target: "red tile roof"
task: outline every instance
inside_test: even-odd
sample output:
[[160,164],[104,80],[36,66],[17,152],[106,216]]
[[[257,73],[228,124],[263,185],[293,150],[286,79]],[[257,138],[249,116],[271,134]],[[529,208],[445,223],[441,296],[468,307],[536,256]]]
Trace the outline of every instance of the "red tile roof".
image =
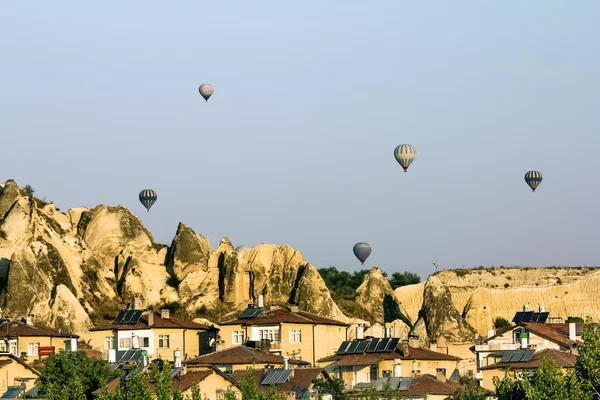
[[259,316],[252,318],[239,318],[221,323],[221,325],[264,325],[284,323],[305,324],[316,324],[342,326],[348,326],[350,325],[339,321],[324,317],[302,311],[292,311],[290,308],[284,307],[271,310],[265,309]]
[[569,353],[553,349],[547,349],[534,353],[530,361],[524,362],[499,362],[480,368],[481,370],[496,369],[508,367],[514,370],[523,369],[538,369],[541,365],[541,361],[544,355],[548,356],[560,366],[564,368],[568,368],[573,367],[577,359],[577,356]]
[[[266,364],[283,365],[283,356],[264,353],[257,349],[253,349],[242,345],[231,347],[231,348],[197,357],[186,361],[186,364],[191,365],[213,365],[236,364],[252,364],[256,363],[261,364]],[[302,365],[308,365],[309,363],[305,361],[293,359],[289,359],[289,364]]]
[[160,314],[154,312],[154,319],[152,327],[148,326],[148,312],[145,312],[140,319],[138,323],[134,324],[114,324],[104,325],[89,330],[92,331],[115,330],[128,330],[151,329],[160,329],[164,328],[175,329],[185,329],[208,330],[216,331],[218,328],[185,320],[172,316],[167,319],[163,319]]
[[335,354],[318,360],[318,362],[337,361],[334,366],[368,365],[373,365],[378,364],[383,360],[401,359],[406,360],[446,360],[459,361],[461,358],[446,354],[432,351],[425,349],[412,347],[408,346],[408,354],[405,354],[403,350],[402,345],[398,345],[395,351],[386,353]]
[[[323,375],[327,379],[329,379],[329,375],[321,368],[297,368],[293,370],[290,380],[281,384],[277,385],[278,391],[286,393],[295,393],[298,398],[310,388],[313,380]],[[262,381],[269,371],[268,369],[258,369],[254,370],[239,370],[235,371],[230,375],[232,379],[240,383],[247,375],[253,375],[258,389],[265,393],[267,393],[270,389],[270,385],[262,385],[260,382]]]
[[581,344],[576,341],[571,340],[565,336],[555,329],[545,324],[539,323],[520,323],[519,325],[523,326],[535,333],[545,338],[553,341],[566,347],[572,347]]
[[446,380],[445,382],[438,380],[433,375],[425,374],[412,378],[412,380],[408,390],[398,391],[399,394],[404,395],[450,395],[463,386],[453,381]]
[[1,320],[0,329],[0,338],[11,337],[30,336],[72,338],[79,338],[79,336],[67,332],[63,332],[35,323],[32,326],[22,321],[11,321]]

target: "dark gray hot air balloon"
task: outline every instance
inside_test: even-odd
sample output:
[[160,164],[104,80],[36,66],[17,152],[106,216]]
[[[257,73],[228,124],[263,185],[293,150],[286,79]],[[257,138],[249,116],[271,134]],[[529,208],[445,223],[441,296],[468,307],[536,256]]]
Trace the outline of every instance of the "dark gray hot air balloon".
[[364,263],[371,253],[371,247],[368,243],[364,242],[359,242],[354,245],[353,250],[355,256],[361,261],[361,265],[364,265]]
[[199,86],[199,92],[201,95],[207,102],[209,98],[210,98],[214,91],[214,89],[212,85],[208,83],[205,83]]
[[525,180],[528,185],[529,185],[534,193],[536,189],[542,181],[543,178],[541,173],[538,171],[528,171],[525,175]]
[[155,191],[151,189],[145,189],[140,192],[139,197],[140,202],[144,205],[148,212],[157,199],[157,195]]

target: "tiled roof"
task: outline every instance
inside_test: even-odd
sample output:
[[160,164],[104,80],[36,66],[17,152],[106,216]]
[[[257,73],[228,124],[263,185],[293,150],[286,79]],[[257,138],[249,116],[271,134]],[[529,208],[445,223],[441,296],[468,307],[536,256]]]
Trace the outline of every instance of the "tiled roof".
[[349,324],[302,311],[293,311],[289,308],[276,308],[278,309],[264,311],[256,317],[252,318],[239,318],[221,323],[221,325],[264,325],[284,323],[305,324],[316,324],[342,326],[349,326]]
[[[546,323],[546,325],[554,329],[560,333],[564,336],[568,338],[569,336],[569,324],[567,323]],[[576,323],[576,330],[579,330],[580,332],[590,326],[596,325],[598,324],[592,323],[593,324],[581,323]]]
[[453,381],[446,380],[445,382],[438,380],[433,375],[425,374],[412,378],[412,380],[408,390],[404,391],[398,391],[399,394],[404,395],[450,395],[463,386]]
[[34,374],[39,376],[40,374],[38,371],[31,366],[22,361],[20,358],[8,353],[3,353],[1,354],[0,355],[0,368],[1,368],[12,363],[13,362],[20,364]]
[[551,327],[545,324],[539,323],[519,323],[528,329],[533,332],[539,335],[562,345],[566,347],[570,347],[577,346],[579,343],[570,339]]
[[112,324],[95,327],[89,331],[118,330],[128,330],[151,329],[160,329],[164,328],[177,329],[185,329],[208,330],[217,331],[218,328],[185,320],[171,316],[167,319],[163,319],[160,314],[154,313],[154,319],[153,324],[150,328],[148,325],[148,313],[146,312],[140,319],[138,323],[134,324]]
[[[322,374],[328,377],[327,373],[321,368],[297,368],[293,370],[290,380],[277,386],[278,391],[286,393],[295,392],[297,397],[299,397],[310,388],[313,380],[317,378]],[[229,376],[238,383],[250,374],[253,375],[258,389],[265,393],[267,393],[270,389],[270,385],[261,385],[260,383],[270,370],[257,369],[255,370],[239,370],[235,371]]]
[[[264,364],[272,364],[283,365],[283,356],[264,353],[257,349],[253,349],[242,345],[231,347],[231,348],[197,357],[186,361],[186,364],[191,365],[213,365],[236,364],[251,364],[255,363]],[[309,363],[305,361],[293,359],[288,359],[289,364],[302,365],[308,365]]]
[[79,336],[65,332],[61,332],[57,330],[38,324],[28,325],[27,323],[20,321],[12,321],[0,320],[2,322],[0,325],[0,338],[9,337],[31,336],[48,337],[78,338]]
[[553,349],[546,349],[533,354],[531,360],[524,362],[499,362],[481,368],[481,370],[496,369],[508,367],[512,369],[538,369],[541,365],[541,361],[544,355],[548,356],[560,366],[564,368],[568,368],[573,367],[578,357],[569,353]]
[[318,360],[319,362],[336,361],[335,366],[368,365],[372,365],[377,364],[383,360],[403,359],[404,360],[446,360],[459,361],[460,358],[447,354],[440,353],[425,349],[412,347],[408,346],[408,354],[405,354],[402,350],[402,345],[399,345],[394,352],[385,353],[335,354]]

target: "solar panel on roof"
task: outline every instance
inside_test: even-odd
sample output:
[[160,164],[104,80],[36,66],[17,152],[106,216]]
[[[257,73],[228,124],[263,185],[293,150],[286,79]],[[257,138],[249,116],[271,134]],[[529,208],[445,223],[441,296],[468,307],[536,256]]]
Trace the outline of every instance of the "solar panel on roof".
[[400,340],[400,338],[392,338],[388,344],[385,350],[385,352],[391,352],[395,351],[398,344]]
[[117,316],[113,322],[115,324],[120,324],[122,319],[125,314],[125,311],[119,311],[118,315]]
[[137,324],[139,321],[142,315],[143,311],[139,310],[136,310],[133,314],[133,315],[129,323],[132,324]]
[[369,345],[366,350],[367,353],[371,353],[375,352],[376,349],[380,340],[381,339],[376,338],[372,338],[369,344]]
[[545,323],[548,318],[549,312],[543,312],[539,315],[537,323]]
[[249,318],[250,314],[253,310],[253,308],[249,308],[245,310],[237,317],[241,319],[244,318]]
[[349,347],[346,352],[346,354],[351,354],[355,353],[355,352],[358,347],[360,343],[359,341],[355,340],[356,341],[352,341]]
[[271,370],[271,372],[270,370],[262,381],[261,380],[261,385],[269,385],[273,378],[275,374],[278,370]]
[[369,340],[361,340],[359,345],[357,349],[356,348],[355,353],[364,353],[370,343]]
[[535,352],[535,350],[531,349],[527,349],[519,361],[524,362],[530,361],[532,357]]
[[290,377],[292,373],[292,370],[284,370],[282,374],[280,375],[275,383],[276,384],[281,384],[286,382]]
[[535,312],[534,312],[529,322],[535,323],[535,321],[536,323],[539,317],[539,313]]
[[284,374],[287,371],[283,369],[279,369],[275,371],[271,380],[269,383],[270,384],[278,384],[281,378]]
[[523,350],[516,350],[512,356],[509,362],[519,362],[522,356],[524,355],[525,351]]
[[174,368],[171,373],[171,378],[173,378],[178,375],[181,371],[183,369],[179,368]]
[[384,352],[391,338],[382,338],[376,350],[376,352]]
[[501,360],[499,361],[503,363],[510,362],[510,360],[512,357],[515,351],[513,350],[508,350],[510,351],[505,351]]
[[126,315],[123,319],[123,323],[127,324],[131,324],[131,322],[134,316],[136,311],[131,310],[129,311],[128,311]]
[[521,321],[522,322],[530,322],[532,316],[534,312],[532,311],[526,311],[525,313],[524,311],[523,317]]
[[398,390],[408,390],[410,386],[412,379],[413,378],[402,378],[400,385]]
[[346,350],[349,346],[350,342],[348,341],[344,341],[340,346],[336,352],[336,354],[344,354]]
[[517,312],[515,315],[515,316],[512,321],[516,323],[521,322],[521,320],[523,316],[523,312]]

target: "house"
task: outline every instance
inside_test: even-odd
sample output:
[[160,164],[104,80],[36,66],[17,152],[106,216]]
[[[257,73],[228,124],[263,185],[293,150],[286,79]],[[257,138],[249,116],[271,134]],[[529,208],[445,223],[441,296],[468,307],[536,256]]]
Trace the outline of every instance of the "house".
[[545,355],[558,364],[566,374],[567,369],[573,367],[577,359],[577,355],[554,349],[547,349],[535,352],[532,348],[527,350],[513,350],[505,352],[505,356],[498,362],[481,368],[482,379],[481,384],[485,389],[494,390],[493,378],[496,377],[500,379],[504,378],[506,374],[511,377],[515,378],[515,373],[530,372],[536,371],[541,365],[541,361]]
[[24,393],[32,395],[37,393],[36,380],[39,376],[39,372],[34,369],[19,358],[12,354],[8,353],[0,354],[0,394],[1,398],[15,398]]
[[185,363],[189,371],[198,367],[213,366],[225,373],[230,374],[235,371],[240,370],[257,369],[278,367],[281,368],[287,363],[290,368],[309,365],[308,362],[296,359],[288,359],[287,356],[282,356],[270,353],[268,350],[254,349],[243,345],[239,345],[227,349],[188,360]]
[[411,347],[408,340],[401,341],[397,338],[378,338],[360,339],[343,342],[335,354],[319,360],[319,364],[325,367],[327,371],[337,378],[343,379],[347,388],[351,389],[362,384],[369,384],[383,378],[417,377],[426,374],[458,380],[458,365],[460,358],[450,355],[437,352],[417,347],[416,340]]
[[[188,371],[184,368],[173,372],[179,372],[172,378],[171,387],[173,391],[178,390],[184,396],[191,396],[193,386],[197,383],[201,391],[203,399],[210,400],[218,400],[222,399],[223,395],[227,390],[231,390],[236,394],[237,398],[241,400],[241,392],[236,382],[216,368],[210,367],[206,367],[192,372]],[[116,378],[107,384],[106,390],[110,392],[114,391],[120,383],[120,378]],[[150,392],[155,396],[155,386],[150,381],[149,386]],[[92,393],[99,396],[106,388],[100,388]],[[137,373],[143,373],[138,370]]]
[[230,375],[232,379],[239,383],[249,375],[253,377],[259,390],[264,394],[268,393],[272,386],[276,387],[278,391],[285,394],[288,400],[308,400],[314,398],[312,381],[319,378],[327,380],[331,379],[328,373],[323,368],[302,368],[288,369],[284,368],[271,369],[237,370]]
[[53,353],[61,351],[77,351],[77,340],[80,336],[57,330],[35,323],[33,315],[29,315],[23,320],[11,320],[7,318],[0,319],[0,353],[9,353],[19,357],[24,354],[29,358],[46,356]]
[[94,328],[90,330],[91,339],[90,344],[94,350],[102,351],[105,359],[111,362],[116,362],[127,351],[131,349],[144,349],[151,358],[161,358],[173,362],[173,350],[177,348],[181,350],[184,357],[190,358],[215,351],[218,328],[196,323],[171,316],[168,309],[161,310],[160,314],[150,311],[134,310],[120,311],[112,324]]
[[247,341],[259,341],[267,338],[270,342],[270,351],[275,354],[286,355],[290,357],[307,361],[315,365],[317,360],[326,356],[333,354],[341,342],[347,339],[347,332],[348,324],[299,310],[297,306],[264,308],[263,298],[261,294],[258,298],[258,306],[249,305],[247,309],[235,319],[220,324],[220,336],[224,348],[245,343]]
[[[514,324],[500,330],[496,333],[491,332],[488,338],[476,340],[475,345],[470,350],[476,354],[477,380],[483,379],[481,372],[482,368],[500,362],[504,355],[508,351],[533,349],[535,351],[550,349],[571,353],[576,355],[578,346],[582,345],[582,342],[577,340],[576,331],[576,325],[573,323],[569,325],[569,337],[565,336],[561,330],[553,328],[553,324],[547,324],[543,322],[523,322],[532,320],[527,316],[536,314],[530,311],[518,312],[513,320]],[[538,319],[536,321],[545,321],[545,319]]]
[[438,372],[437,376],[425,374],[414,377],[401,377],[383,378],[370,384],[362,385],[356,387],[348,392],[348,397],[352,399],[361,399],[366,397],[360,392],[365,389],[372,388],[381,392],[387,389],[393,392],[394,399],[429,400],[444,400],[455,393],[457,389],[463,387],[459,383],[446,379],[443,373]]

